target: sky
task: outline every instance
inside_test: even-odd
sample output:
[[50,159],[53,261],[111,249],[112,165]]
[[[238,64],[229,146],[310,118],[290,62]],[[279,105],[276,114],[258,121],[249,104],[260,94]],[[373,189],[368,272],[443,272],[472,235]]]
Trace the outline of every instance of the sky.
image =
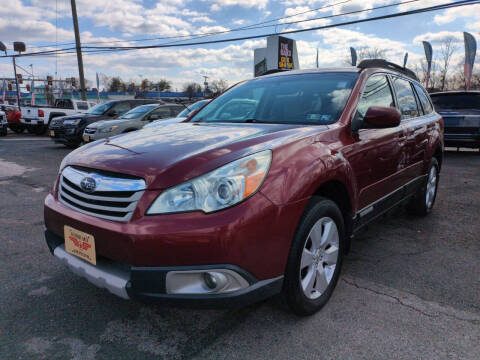
[[[140,0],[76,0],[82,44],[86,46],[127,45],[151,45],[170,42],[183,43],[186,36],[236,29],[290,15],[276,25],[258,29],[237,31],[227,34],[205,37],[196,40],[210,40],[287,31],[329,24],[451,2],[454,0],[422,0],[384,9],[296,24],[281,23],[327,16],[401,2],[406,0],[164,0],[160,1]],[[385,50],[387,59],[397,63],[402,63],[405,52],[409,53],[409,66],[413,67],[424,58],[422,40],[430,40],[437,55],[441,41],[449,37],[454,37],[456,50],[453,59],[453,63],[461,63],[464,55],[463,31],[471,32],[480,42],[480,4],[404,17],[287,35],[297,41],[300,69],[314,68],[318,47],[320,67],[344,66],[351,46],[356,48],[371,47]],[[203,84],[203,75],[209,76],[209,81],[224,79],[230,84],[253,77],[253,49],[265,46],[265,38],[225,43],[98,54],[84,54],[83,58],[86,78],[94,83],[96,73],[120,77],[124,80],[139,82],[142,77],[151,80],[167,79],[172,82],[173,88],[181,90],[184,84],[193,81]],[[12,41],[24,41],[28,51],[40,51],[75,46],[70,0],[3,0],[0,9],[0,40],[12,51]],[[18,64],[26,70],[33,68],[34,75],[43,77],[50,75],[60,78],[78,76],[76,53],[55,56],[18,58]],[[10,59],[0,57],[0,77],[13,77],[13,67]],[[127,43],[120,41],[155,37],[160,39]],[[480,63],[477,53],[477,70]],[[325,7],[316,11],[304,11]]]

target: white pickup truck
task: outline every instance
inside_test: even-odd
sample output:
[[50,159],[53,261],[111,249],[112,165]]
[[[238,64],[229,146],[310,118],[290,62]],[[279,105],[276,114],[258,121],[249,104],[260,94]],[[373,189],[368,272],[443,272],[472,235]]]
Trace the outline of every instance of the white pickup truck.
[[86,112],[90,108],[96,105],[96,102],[71,99],[56,99],[53,106],[24,106],[21,108],[22,116],[21,122],[25,124],[28,132],[40,135],[44,134],[53,118],[63,116]]

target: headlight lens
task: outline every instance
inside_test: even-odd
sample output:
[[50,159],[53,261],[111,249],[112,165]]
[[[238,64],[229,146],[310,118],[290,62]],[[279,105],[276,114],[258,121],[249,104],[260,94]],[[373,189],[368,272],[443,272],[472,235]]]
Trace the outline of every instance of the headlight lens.
[[255,193],[258,189],[266,176],[270,166],[272,155],[270,150],[266,150],[232,162],[204,175],[166,190],[158,196],[147,211],[149,215],[192,211],[196,210],[200,210],[208,213],[232,206],[242,201]]
[[62,123],[65,125],[78,125],[81,121],[83,119],[73,119],[71,120],[66,120]]
[[106,128],[101,129],[103,128],[98,129],[99,133],[106,133],[111,132],[118,128],[119,127],[115,125],[115,126],[108,127]]

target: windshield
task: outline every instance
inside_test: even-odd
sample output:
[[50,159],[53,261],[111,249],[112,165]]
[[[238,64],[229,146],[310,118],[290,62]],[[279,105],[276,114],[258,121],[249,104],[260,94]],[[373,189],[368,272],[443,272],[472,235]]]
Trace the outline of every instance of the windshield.
[[459,94],[453,94],[431,95],[432,101],[437,111],[446,110],[472,109],[476,110],[480,110],[480,94],[466,94],[463,93]]
[[88,114],[98,115],[102,115],[110,108],[113,103],[114,102],[106,102],[97,105],[93,107],[86,112]]
[[139,106],[127,112],[123,115],[118,118],[120,119],[131,119],[138,118],[142,116],[146,113],[152,110],[158,106],[157,104],[155,105],[145,105]]
[[185,109],[178,114],[177,117],[187,117],[191,112],[196,110],[201,107],[206,103],[209,101],[207,100],[201,100],[190,105]]
[[321,125],[335,123],[340,117],[353,87],[358,77],[357,73],[338,72],[320,73],[296,74],[272,77],[258,78],[237,86],[223,94],[209,104],[193,117],[193,122],[252,122]]

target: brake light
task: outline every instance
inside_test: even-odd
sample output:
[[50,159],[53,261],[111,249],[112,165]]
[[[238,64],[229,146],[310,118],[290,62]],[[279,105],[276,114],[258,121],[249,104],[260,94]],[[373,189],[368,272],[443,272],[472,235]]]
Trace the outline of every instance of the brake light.
[[38,111],[38,116],[40,117],[44,117],[44,111],[40,109]]

